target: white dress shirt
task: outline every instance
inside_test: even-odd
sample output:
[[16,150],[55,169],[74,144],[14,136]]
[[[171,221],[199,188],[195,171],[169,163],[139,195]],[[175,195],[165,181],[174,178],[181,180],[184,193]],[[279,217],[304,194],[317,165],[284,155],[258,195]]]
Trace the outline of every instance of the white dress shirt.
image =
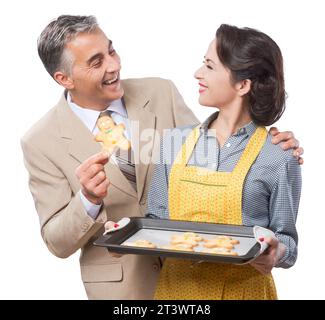
[[[96,125],[99,116],[101,112],[95,110],[82,107],[79,106],[73,102],[68,91],[67,96],[67,100],[68,104],[77,117],[81,120],[90,131],[95,135],[98,133],[98,129]],[[118,124],[123,123],[126,128],[124,132],[125,137],[131,142],[131,135],[130,126],[128,118],[127,111],[121,99],[113,101],[106,110],[111,111],[111,116],[115,123]],[[80,190],[79,195],[86,211],[89,216],[95,220],[97,218],[102,204],[98,205],[94,204],[87,199]],[[116,165],[115,156],[113,154],[111,158]]]

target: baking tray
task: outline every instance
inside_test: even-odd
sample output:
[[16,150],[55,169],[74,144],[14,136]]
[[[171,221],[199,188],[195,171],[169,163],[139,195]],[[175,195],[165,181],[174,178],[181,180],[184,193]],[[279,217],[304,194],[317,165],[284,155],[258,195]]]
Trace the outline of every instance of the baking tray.
[[[174,220],[131,217],[130,223],[121,229],[114,232],[99,237],[93,244],[97,246],[106,247],[109,251],[124,254],[132,254],[151,255],[165,257],[171,257],[222,263],[244,264],[258,256],[261,247],[254,237],[253,227],[234,225],[206,223]],[[160,248],[148,248],[127,246],[123,244],[129,242],[133,242],[140,239],[145,239],[159,246],[168,245],[170,241],[170,237],[175,234],[180,234],[184,232],[193,232],[207,239],[220,235],[226,235],[238,240],[240,243],[236,245],[234,250],[239,255],[233,256],[198,252],[203,248],[202,245],[194,248],[195,252],[182,251],[178,251]]]

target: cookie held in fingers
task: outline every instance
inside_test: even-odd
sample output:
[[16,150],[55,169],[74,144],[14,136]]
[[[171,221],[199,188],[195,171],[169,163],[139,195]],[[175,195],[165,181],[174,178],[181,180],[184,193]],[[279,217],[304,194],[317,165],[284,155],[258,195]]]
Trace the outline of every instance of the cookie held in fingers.
[[124,124],[116,125],[111,117],[107,116],[101,116],[97,121],[97,126],[100,132],[95,136],[95,140],[102,143],[102,149],[110,154],[111,154],[117,149],[115,148],[120,148],[124,150],[128,150],[131,145],[129,140],[124,137],[124,132],[125,128]]

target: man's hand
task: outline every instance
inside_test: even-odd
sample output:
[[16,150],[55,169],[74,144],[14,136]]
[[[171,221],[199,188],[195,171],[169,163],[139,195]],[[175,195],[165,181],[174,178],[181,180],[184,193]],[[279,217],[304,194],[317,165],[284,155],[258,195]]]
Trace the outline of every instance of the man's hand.
[[303,158],[300,156],[304,154],[304,149],[301,147],[299,147],[299,142],[294,136],[293,132],[289,131],[281,132],[280,133],[276,127],[272,127],[269,131],[272,136],[273,136],[272,141],[273,144],[277,144],[281,142],[283,142],[281,146],[283,150],[293,149],[293,155],[298,159],[299,163],[299,164],[303,164],[304,162]]
[[[269,246],[263,253],[250,263],[253,267],[261,273],[265,275],[270,273],[273,268],[284,255],[286,250],[286,246],[284,244],[280,243],[278,239],[272,237],[268,237],[264,239],[263,239]],[[260,241],[262,240],[261,238]]]
[[75,173],[78,178],[81,185],[81,191],[86,198],[91,202],[95,204],[101,204],[103,200],[107,194],[107,190],[110,183],[105,173],[104,166],[109,160],[109,157],[107,153],[101,152],[92,156],[86,160],[76,169]]

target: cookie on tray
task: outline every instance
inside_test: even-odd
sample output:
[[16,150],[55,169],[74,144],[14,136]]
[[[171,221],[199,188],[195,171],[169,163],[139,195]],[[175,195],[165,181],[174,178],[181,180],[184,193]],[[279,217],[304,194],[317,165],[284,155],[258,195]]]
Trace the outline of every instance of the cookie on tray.
[[151,248],[156,248],[157,246],[149,241],[147,240],[146,240],[141,239],[137,240],[133,242],[127,242],[123,245],[128,246],[140,247]]
[[228,236],[217,236],[216,238],[210,239],[205,239],[204,242],[206,242],[202,245],[207,248],[225,248],[230,250],[233,249],[235,244],[239,244],[239,241]]
[[202,237],[192,232],[186,232],[179,235],[173,235],[171,239],[171,244],[176,245],[181,244],[185,244],[190,245],[193,247],[198,245],[198,242],[202,241],[203,239]]

